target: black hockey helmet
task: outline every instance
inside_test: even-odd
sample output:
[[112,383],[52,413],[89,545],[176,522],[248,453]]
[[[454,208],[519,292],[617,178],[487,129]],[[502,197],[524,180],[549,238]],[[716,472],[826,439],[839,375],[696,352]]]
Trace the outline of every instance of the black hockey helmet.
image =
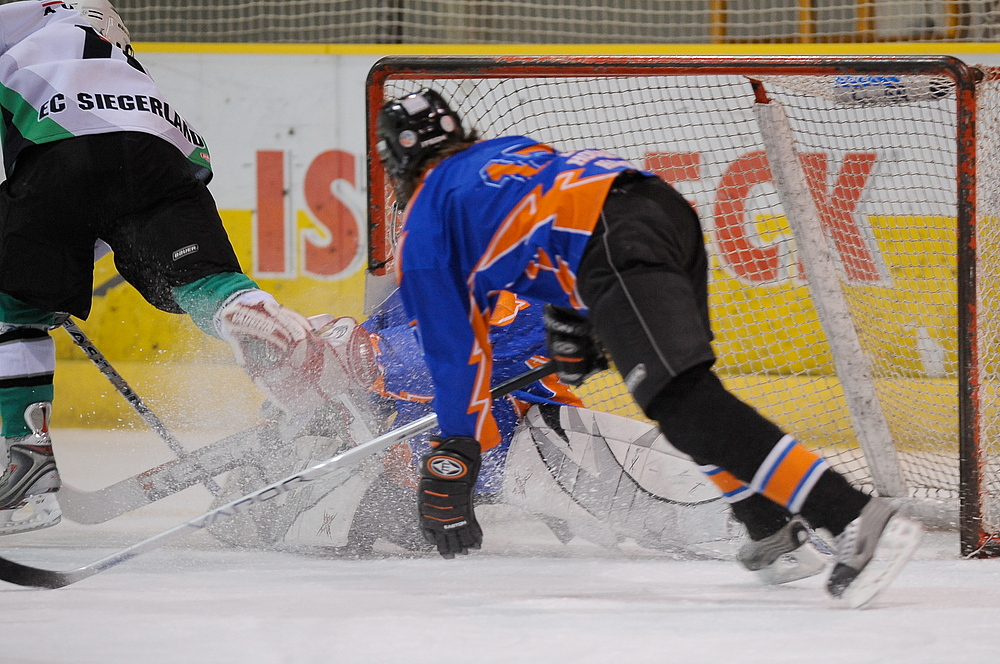
[[394,180],[403,181],[416,174],[425,159],[437,153],[451,141],[466,139],[460,119],[438,92],[427,87],[417,92],[387,102],[382,108],[377,119],[378,151],[388,173]]

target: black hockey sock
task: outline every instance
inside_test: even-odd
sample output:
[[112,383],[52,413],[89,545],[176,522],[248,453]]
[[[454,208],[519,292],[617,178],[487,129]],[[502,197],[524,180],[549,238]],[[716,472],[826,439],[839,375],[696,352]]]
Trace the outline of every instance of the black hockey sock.
[[820,477],[810,492],[801,509],[802,516],[815,528],[826,528],[835,536],[840,534],[852,520],[854,520],[869,501],[870,497],[851,486],[843,476],[832,470],[827,470]]
[[783,507],[759,494],[753,493],[749,497],[731,504],[733,514],[746,528],[751,539],[757,541],[761,540],[777,532],[790,520],[791,513]]
[[748,484],[775,444],[784,434],[781,429],[725,389],[721,382],[705,363],[682,373],[670,382],[651,402],[646,410],[647,415],[658,422],[663,433],[672,444],[701,464],[717,465]]

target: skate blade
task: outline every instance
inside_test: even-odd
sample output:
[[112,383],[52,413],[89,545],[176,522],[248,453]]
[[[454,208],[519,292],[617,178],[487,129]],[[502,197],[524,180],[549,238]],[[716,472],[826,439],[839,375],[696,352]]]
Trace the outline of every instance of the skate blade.
[[37,530],[56,525],[61,519],[61,511],[55,493],[48,493],[27,498],[24,504],[15,509],[5,510],[0,510],[0,536]]
[[823,571],[828,560],[808,541],[793,551],[781,555],[772,564],[754,572],[760,582],[767,585],[778,585],[796,581],[814,576]]
[[904,566],[912,557],[918,548],[923,536],[923,529],[917,522],[894,515],[879,539],[873,559],[846,588],[841,596],[850,608],[861,608],[867,605],[885,588],[894,580]]

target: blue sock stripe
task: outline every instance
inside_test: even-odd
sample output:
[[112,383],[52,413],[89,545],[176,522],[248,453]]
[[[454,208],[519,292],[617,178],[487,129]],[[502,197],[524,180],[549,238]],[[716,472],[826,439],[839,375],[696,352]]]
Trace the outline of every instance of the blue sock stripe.
[[[790,436],[784,436],[769,456],[770,463],[768,465],[763,478],[758,482],[757,477],[754,478],[753,489],[758,492],[763,493],[768,485],[774,474],[793,447],[797,444],[794,438]],[[782,443],[784,441],[784,447],[779,447]],[[777,452],[776,458],[772,458],[775,454]],[[758,476],[761,469],[758,469]]]
[[731,503],[739,501],[749,497],[752,493],[749,487],[743,484],[741,487],[728,492],[723,493],[724,500]]
[[794,490],[788,504],[786,507],[794,513],[799,512],[802,506],[819,477],[830,466],[824,458],[818,458],[810,467]]

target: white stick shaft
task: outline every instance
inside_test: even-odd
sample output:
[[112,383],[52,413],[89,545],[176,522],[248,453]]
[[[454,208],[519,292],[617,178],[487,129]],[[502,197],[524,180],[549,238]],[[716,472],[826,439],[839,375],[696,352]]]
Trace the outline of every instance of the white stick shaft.
[[403,440],[433,428],[437,422],[436,415],[430,414],[346,451],[316,465],[294,474],[229,503],[80,568],[63,573],[67,580],[66,585],[90,576],[199,530],[229,519],[248,510],[254,506],[268,501],[343,468],[351,467],[367,457],[382,451]]

